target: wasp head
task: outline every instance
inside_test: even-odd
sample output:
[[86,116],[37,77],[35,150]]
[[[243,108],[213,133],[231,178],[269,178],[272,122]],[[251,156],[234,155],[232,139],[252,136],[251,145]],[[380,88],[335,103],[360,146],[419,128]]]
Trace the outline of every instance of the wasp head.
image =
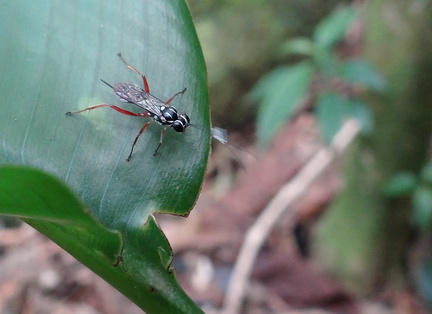
[[189,125],[190,123],[190,118],[185,113],[181,113],[183,114],[178,115],[178,119],[171,124],[171,125],[175,131],[180,132],[184,132]]

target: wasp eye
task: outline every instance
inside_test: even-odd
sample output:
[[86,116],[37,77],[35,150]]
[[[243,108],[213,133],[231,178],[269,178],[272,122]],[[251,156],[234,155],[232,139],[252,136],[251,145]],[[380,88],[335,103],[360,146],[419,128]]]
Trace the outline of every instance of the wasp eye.
[[179,119],[183,120],[185,125],[185,129],[189,124],[190,122],[190,118],[185,113],[181,113],[183,114],[180,114]]

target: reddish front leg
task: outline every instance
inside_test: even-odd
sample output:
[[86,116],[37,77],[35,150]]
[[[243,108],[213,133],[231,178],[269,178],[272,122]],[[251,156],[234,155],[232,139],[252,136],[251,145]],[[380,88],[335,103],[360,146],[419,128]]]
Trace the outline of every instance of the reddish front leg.
[[100,104],[98,105],[92,106],[84,109],[82,110],[71,112],[66,112],[66,115],[70,115],[80,113],[85,111],[89,111],[95,109],[103,107],[109,107],[123,114],[133,116],[146,117],[148,116],[148,112],[147,111],[140,113],[135,113],[121,108],[113,105],[105,104]]
[[[135,72],[141,76],[143,81],[143,84],[145,92],[150,93],[149,85],[147,80],[144,74],[143,74],[134,67],[127,63],[127,62],[122,56],[120,52],[117,55],[127,67]],[[186,91],[186,88],[183,89],[183,90],[174,94],[170,99],[166,101],[166,104],[169,104],[177,95],[182,94]]]
[[122,56],[120,52],[117,55],[127,67],[135,72],[141,76],[143,81],[143,84],[145,92],[150,93],[150,91],[148,83],[146,78],[144,74],[143,74],[134,67],[127,63],[127,62]]
[[174,94],[171,98],[166,101],[166,104],[168,104],[177,96],[184,93],[186,90],[186,88],[183,89],[183,90]]

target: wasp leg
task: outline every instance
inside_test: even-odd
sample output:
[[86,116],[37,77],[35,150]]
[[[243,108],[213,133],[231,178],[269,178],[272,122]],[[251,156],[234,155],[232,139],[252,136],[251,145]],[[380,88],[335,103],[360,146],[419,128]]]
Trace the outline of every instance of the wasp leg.
[[70,115],[92,110],[104,107],[109,107],[123,114],[133,116],[147,117],[147,112],[139,113],[135,113],[121,108],[113,105],[105,104],[101,104],[97,105],[86,108],[82,110],[71,112],[66,112],[66,115]]
[[157,147],[153,154],[153,156],[156,156],[157,154],[158,149],[159,149],[162,144],[163,140],[163,138],[167,129],[165,126],[161,132],[159,142]]
[[133,151],[134,147],[136,144],[138,139],[146,129],[152,121],[153,120],[150,120],[142,127],[135,139],[132,145],[130,153],[126,160],[126,161],[130,161]]
[[143,74],[134,67],[127,63],[127,62],[122,56],[120,52],[117,55],[127,67],[135,72],[141,76],[143,81],[144,90],[148,93],[150,93],[149,85],[148,84],[147,80],[144,74]]
[[188,88],[184,88],[183,90],[174,94],[171,98],[166,101],[166,104],[168,104],[177,96],[184,93],[187,89]]

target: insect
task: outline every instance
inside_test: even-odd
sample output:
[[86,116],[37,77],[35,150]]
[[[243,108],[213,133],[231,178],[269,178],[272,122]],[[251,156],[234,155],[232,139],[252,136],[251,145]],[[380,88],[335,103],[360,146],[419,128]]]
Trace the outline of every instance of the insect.
[[132,116],[143,117],[149,117],[153,119],[149,121],[141,128],[132,145],[130,153],[126,160],[130,161],[134,148],[139,138],[153,120],[164,127],[161,132],[158,145],[153,154],[155,156],[162,143],[164,135],[168,127],[172,127],[175,131],[183,133],[190,124],[190,119],[186,113],[179,114],[174,106],[168,105],[173,101],[175,97],[186,92],[186,87],[181,91],[176,93],[169,99],[165,102],[151,94],[146,77],[134,67],[128,64],[119,51],[117,55],[127,67],[137,73],[142,77],[144,89],[135,84],[128,82],[124,82],[118,83],[113,86],[103,80],[100,80],[111,88],[118,97],[120,101],[136,105],[145,111],[137,114],[114,105],[104,104],[95,105],[78,111],[65,113],[69,115],[75,114],[103,107],[109,107],[123,114]]

